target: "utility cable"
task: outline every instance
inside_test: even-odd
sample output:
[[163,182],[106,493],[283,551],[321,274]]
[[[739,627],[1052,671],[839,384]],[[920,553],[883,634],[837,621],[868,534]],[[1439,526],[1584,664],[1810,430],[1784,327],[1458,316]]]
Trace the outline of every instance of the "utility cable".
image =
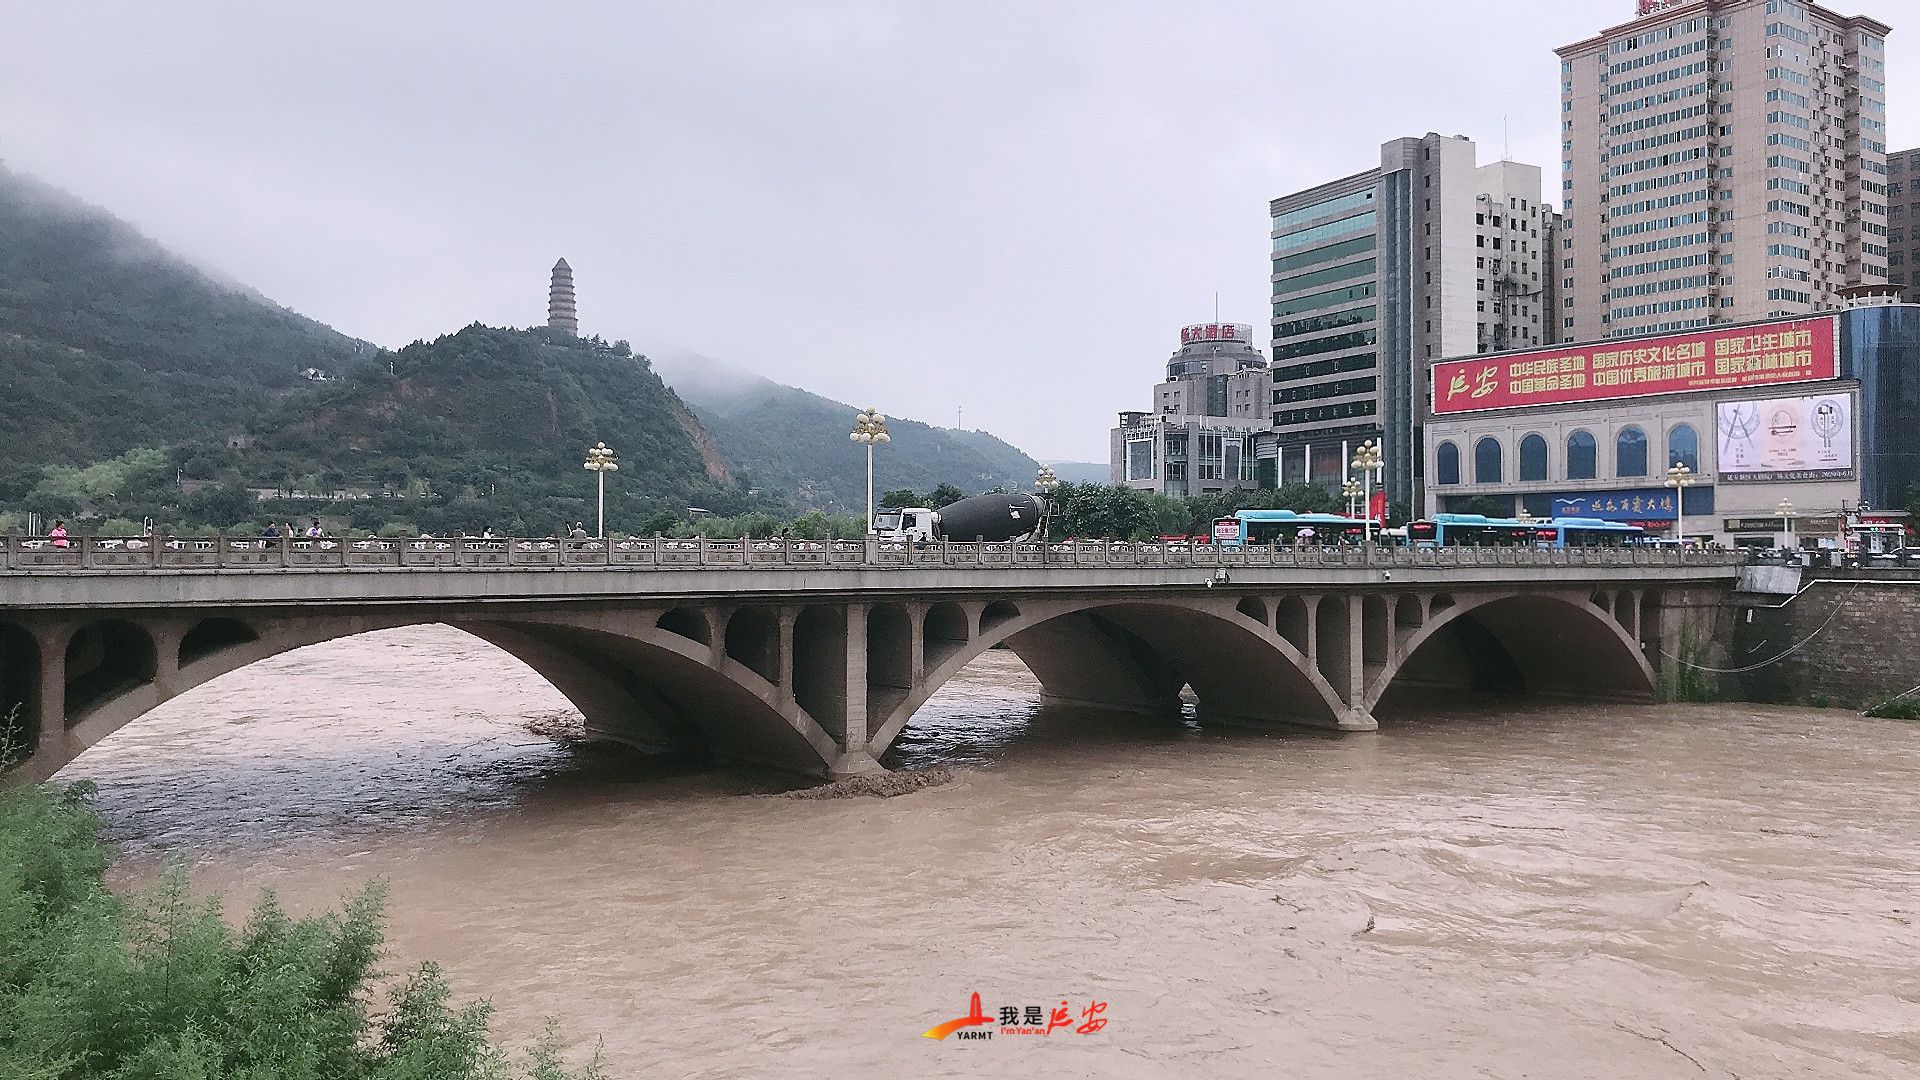
[[[1833,609],[1824,621],[1806,637],[1770,658],[1755,664],[1731,668],[1718,668],[1692,662],[1663,649],[1659,650],[1662,656],[1695,670],[1717,674],[1739,674],[1764,668],[1780,661],[1811,642],[1820,635],[1837,616],[1842,608],[1842,601],[1866,582],[1864,578],[1855,580],[1847,594],[1835,602]],[[1797,593],[1793,599],[1799,598]]]

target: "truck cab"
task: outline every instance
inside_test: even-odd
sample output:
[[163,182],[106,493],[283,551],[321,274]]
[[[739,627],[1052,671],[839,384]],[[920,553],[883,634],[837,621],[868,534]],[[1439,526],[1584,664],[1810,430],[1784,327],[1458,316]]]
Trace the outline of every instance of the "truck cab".
[[931,508],[919,507],[881,509],[875,514],[872,530],[875,536],[882,540],[932,542],[936,535],[936,514]]

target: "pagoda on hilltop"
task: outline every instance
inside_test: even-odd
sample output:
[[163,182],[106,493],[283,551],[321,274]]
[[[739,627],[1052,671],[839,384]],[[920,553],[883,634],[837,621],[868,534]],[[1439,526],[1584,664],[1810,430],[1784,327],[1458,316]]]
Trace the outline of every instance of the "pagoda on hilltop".
[[552,269],[549,298],[548,328],[578,337],[578,324],[572,271],[565,258],[560,258]]

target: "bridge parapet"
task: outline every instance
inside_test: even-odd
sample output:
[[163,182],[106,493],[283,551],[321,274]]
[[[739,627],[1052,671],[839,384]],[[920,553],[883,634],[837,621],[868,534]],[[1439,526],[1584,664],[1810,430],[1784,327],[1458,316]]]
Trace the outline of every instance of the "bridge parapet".
[[605,569],[864,569],[945,567],[1047,570],[1076,567],[1491,567],[1723,567],[1743,564],[1742,553],[1710,550],[1637,548],[1417,548],[1384,545],[1288,547],[1092,541],[1010,543],[764,540],[638,538],[621,540],[426,538],[382,538],[77,537],[60,546],[52,539],[6,536],[0,550],[0,573],[123,572],[166,570],[260,571],[365,569],[496,570],[504,568]]

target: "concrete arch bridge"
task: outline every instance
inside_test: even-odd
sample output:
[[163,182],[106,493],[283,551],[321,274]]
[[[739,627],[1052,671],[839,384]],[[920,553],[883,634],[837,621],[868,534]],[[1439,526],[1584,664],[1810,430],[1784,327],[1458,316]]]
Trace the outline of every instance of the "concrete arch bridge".
[[1406,550],[1212,559],[1145,546],[1035,565],[1016,552],[940,550],[940,560],[755,563],[737,544],[689,564],[515,566],[510,564],[184,566],[39,564],[0,570],[0,713],[17,708],[18,778],[44,778],[146,711],[215,677],[288,650],[379,629],[440,622],[476,635],[522,660],[573,701],[594,736],[650,748],[685,748],[829,778],[872,770],[927,697],[984,651],[1003,644],[1031,668],[1049,698],[1129,710],[1175,709],[1184,686],[1197,694],[1203,718],[1371,731],[1382,700],[1435,687],[1507,687],[1533,694],[1652,700],[1661,657],[1686,633],[1709,639],[1738,568],[1714,553],[1493,551],[1442,558]]

